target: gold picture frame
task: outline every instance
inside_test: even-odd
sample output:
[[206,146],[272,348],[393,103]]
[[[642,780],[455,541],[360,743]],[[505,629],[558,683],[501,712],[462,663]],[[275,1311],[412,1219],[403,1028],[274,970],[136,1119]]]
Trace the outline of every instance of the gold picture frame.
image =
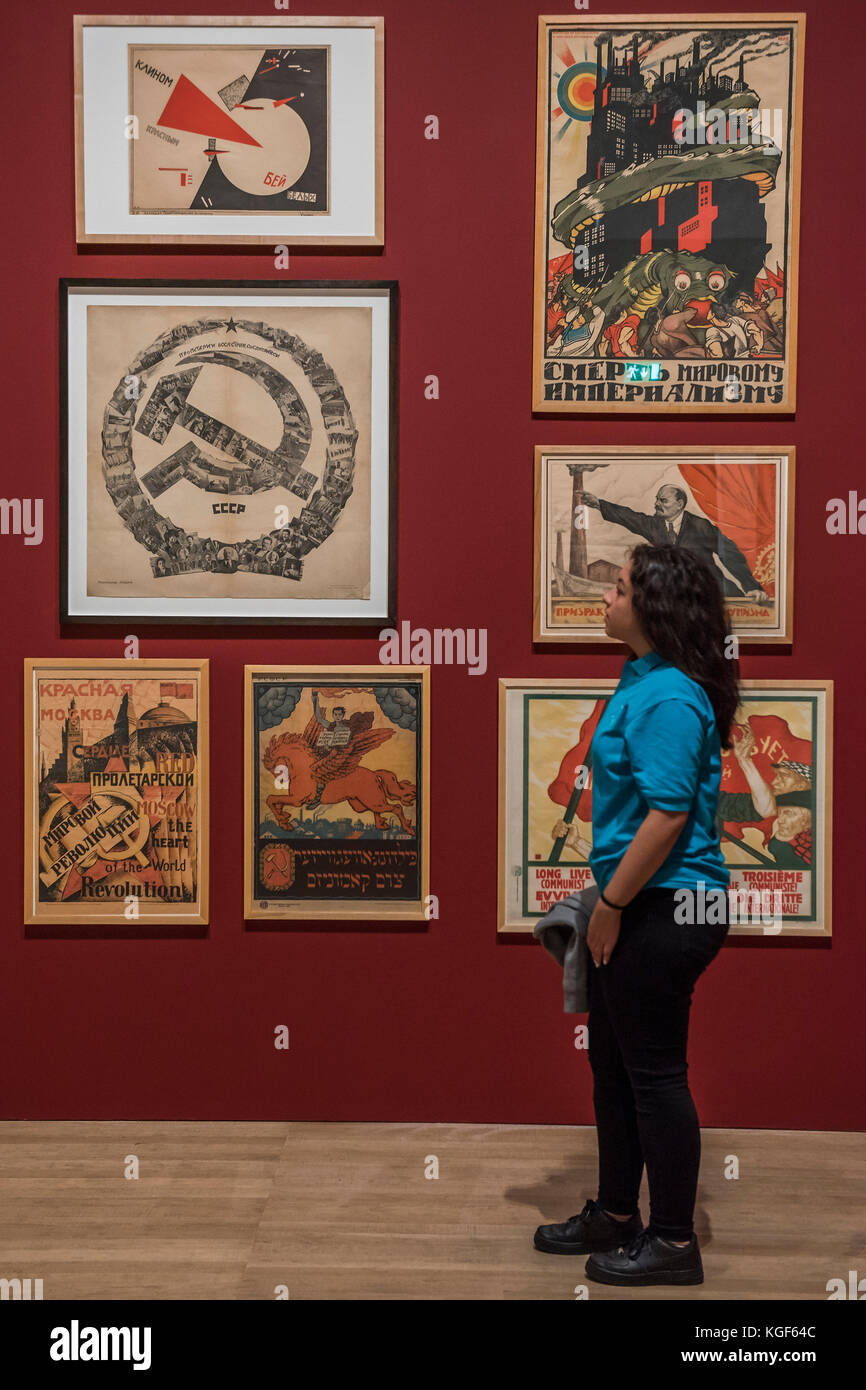
[[693,413],[794,413],[796,380],[800,173],[805,15],[799,14],[540,16],[538,32],[533,411],[558,413],[643,412],[651,415]]
[[244,666],[244,916],[276,924],[290,920],[429,920],[431,914],[429,852],[430,670],[428,666],[278,665],[260,664]]
[[602,593],[612,585],[632,546],[642,540],[657,543],[667,540],[658,497],[675,510],[677,541],[703,555],[718,573],[733,631],[742,645],[789,644],[793,638],[795,446],[580,446],[536,446],[534,470],[533,641],[540,643],[613,643],[604,630]]
[[[718,823],[735,906],[728,935],[766,935],[792,937],[831,936],[833,681],[741,681],[741,702],[735,717],[735,742],[748,730],[741,752],[751,765],[747,775],[734,749],[723,751]],[[595,882],[587,859],[592,842],[591,812],[581,811],[592,792],[591,745],[592,731],[618,682],[615,678],[503,679],[499,680],[499,723],[498,932],[529,932],[554,902]],[[572,775],[578,766],[587,770],[579,780]]]
[[209,740],[208,659],[27,658],[24,663],[25,767],[24,920],[38,934],[74,935],[78,928],[95,928],[130,937],[162,932],[163,928],[200,927],[209,923]]

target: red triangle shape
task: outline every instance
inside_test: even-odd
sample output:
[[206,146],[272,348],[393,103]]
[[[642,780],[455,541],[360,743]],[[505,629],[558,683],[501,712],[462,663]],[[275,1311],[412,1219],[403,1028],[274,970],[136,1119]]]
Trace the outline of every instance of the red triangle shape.
[[260,144],[191,81],[181,73],[157,124],[161,126],[261,148]]
[[68,783],[58,782],[54,784],[62,795],[78,810],[91,798],[91,785],[89,781]]

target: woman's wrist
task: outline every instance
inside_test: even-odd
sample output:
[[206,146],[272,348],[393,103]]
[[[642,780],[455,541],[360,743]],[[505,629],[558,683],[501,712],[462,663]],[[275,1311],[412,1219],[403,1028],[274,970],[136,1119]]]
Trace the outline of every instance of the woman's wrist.
[[612,902],[606,897],[604,892],[600,890],[600,900],[608,907],[616,911],[623,911],[627,904],[619,904]]

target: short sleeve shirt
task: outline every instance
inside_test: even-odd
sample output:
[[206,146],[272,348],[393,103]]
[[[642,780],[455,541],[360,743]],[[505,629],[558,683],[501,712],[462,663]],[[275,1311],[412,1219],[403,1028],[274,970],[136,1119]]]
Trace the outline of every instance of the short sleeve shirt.
[[688,811],[688,820],[668,856],[644,886],[678,888],[729,887],[730,875],[723,858],[716,821],[721,777],[721,745],[712,704],[702,687],[670,662],[651,650],[642,658],[627,661],[619,683],[597,727],[591,744],[593,846],[589,859],[596,881],[603,892],[649,810]]

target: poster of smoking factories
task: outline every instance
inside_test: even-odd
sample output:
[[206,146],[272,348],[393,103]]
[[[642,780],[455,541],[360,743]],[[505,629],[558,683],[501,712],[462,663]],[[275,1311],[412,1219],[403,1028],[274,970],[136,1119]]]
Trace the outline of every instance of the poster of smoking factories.
[[554,412],[629,410],[657,414],[684,412],[793,412],[795,405],[799,180],[803,67],[804,15],[737,15],[729,17],[545,18],[539,20],[533,409]]

